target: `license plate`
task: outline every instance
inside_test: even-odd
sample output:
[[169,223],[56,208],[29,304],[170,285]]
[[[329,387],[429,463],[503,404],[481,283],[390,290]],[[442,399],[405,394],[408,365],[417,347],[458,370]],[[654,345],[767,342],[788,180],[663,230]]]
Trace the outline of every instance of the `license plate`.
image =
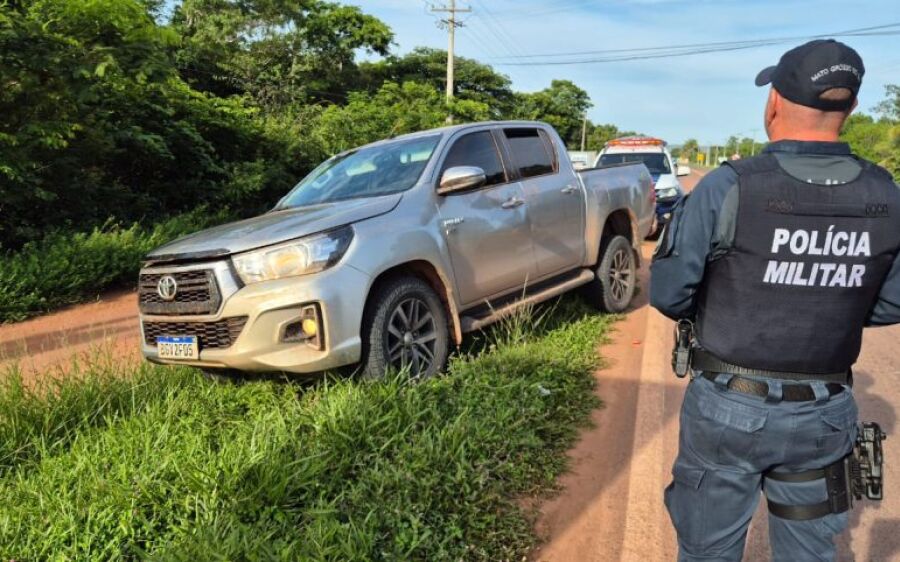
[[160,359],[189,360],[199,360],[199,348],[196,336],[183,336],[181,337],[157,337],[157,343],[158,355]]

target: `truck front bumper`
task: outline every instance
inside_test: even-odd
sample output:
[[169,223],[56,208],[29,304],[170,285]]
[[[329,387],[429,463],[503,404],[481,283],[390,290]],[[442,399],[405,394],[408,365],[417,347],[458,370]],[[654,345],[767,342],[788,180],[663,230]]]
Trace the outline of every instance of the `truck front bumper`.
[[[313,373],[357,363],[362,355],[360,331],[369,279],[367,275],[350,266],[343,264],[317,274],[258,283],[242,287],[226,298],[217,314],[204,316],[141,315],[142,351],[146,359],[155,363],[190,365],[205,368],[268,372]],[[173,360],[160,358],[155,343],[155,335],[176,336],[199,335],[199,360]],[[312,345],[305,341],[285,341],[287,329],[301,322],[303,310],[313,305],[318,311],[319,345]],[[228,345],[211,337],[203,337],[208,333],[222,335]],[[230,338],[224,336],[229,331],[233,334]]]
[[657,218],[658,230],[660,230],[671,221],[673,210],[682,197],[680,194],[679,196],[663,199],[659,199],[655,209]]

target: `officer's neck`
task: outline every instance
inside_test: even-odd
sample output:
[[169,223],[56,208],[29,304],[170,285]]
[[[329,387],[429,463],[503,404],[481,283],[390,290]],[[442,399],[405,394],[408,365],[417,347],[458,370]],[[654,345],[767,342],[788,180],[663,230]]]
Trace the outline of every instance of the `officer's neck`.
[[805,141],[818,142],[839,142],[839,134],[832,132],[825,132],[816,130],[800,131],[794,130],[790,131],[778,132],[774,131],[770,136],[770,142],[775,142],[783,140]]

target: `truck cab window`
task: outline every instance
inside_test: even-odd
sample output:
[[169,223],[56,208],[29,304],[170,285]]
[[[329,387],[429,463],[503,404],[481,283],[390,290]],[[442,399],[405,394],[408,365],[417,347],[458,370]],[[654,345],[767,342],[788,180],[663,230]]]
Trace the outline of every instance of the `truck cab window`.
[[506,175],[500,159],[496,145],[490,132],[483,131],[468,134],[458,139],[448,153],[444,163],[442,172],[450,168],[460,166],[475,166],[484,170],[487,180],[485,185],[489,186],[507,182]]
[[536,128],[516,128],[514,129],[505,129],[504,133],[508,141],[513,158],[521,176],[525,178],[554,173],[553,152]]

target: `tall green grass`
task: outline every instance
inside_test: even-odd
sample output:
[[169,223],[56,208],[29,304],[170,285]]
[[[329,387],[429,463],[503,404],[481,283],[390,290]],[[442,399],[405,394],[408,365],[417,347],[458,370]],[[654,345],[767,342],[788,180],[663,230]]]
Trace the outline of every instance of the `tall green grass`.
[[144,227],[136,223],[127,228],[110,224],[87,233],[51,233],[39,241],[27,244],[21,250],[0,255],[0,322],[18,321],[33,315],[90,298],[113,285],[135,280],[143,257],[152,249],[175,238],[227,220],[229,216],[228,212],[211,213],[203,208],[195,212],[175,217],[152,227]]
[[114,361],[39,390],[30,389],[12,372],[0,392],[0,559],[43,560],[298,560],[321,561],[418,560],[519,560],[534,543],[530,519],[515,500],[550,488],[565,464],[565,451],[597,402],[592,392],[597,343],[611,321],[569,299],[551,313],[510,321],[488,336],[485,345],[453,358],[447,375],[412,385],[399,376],[383,383],[332,379],[306,386],[261,382],[233,385],[211,385],[192,369],[141,366],[125,377]]

